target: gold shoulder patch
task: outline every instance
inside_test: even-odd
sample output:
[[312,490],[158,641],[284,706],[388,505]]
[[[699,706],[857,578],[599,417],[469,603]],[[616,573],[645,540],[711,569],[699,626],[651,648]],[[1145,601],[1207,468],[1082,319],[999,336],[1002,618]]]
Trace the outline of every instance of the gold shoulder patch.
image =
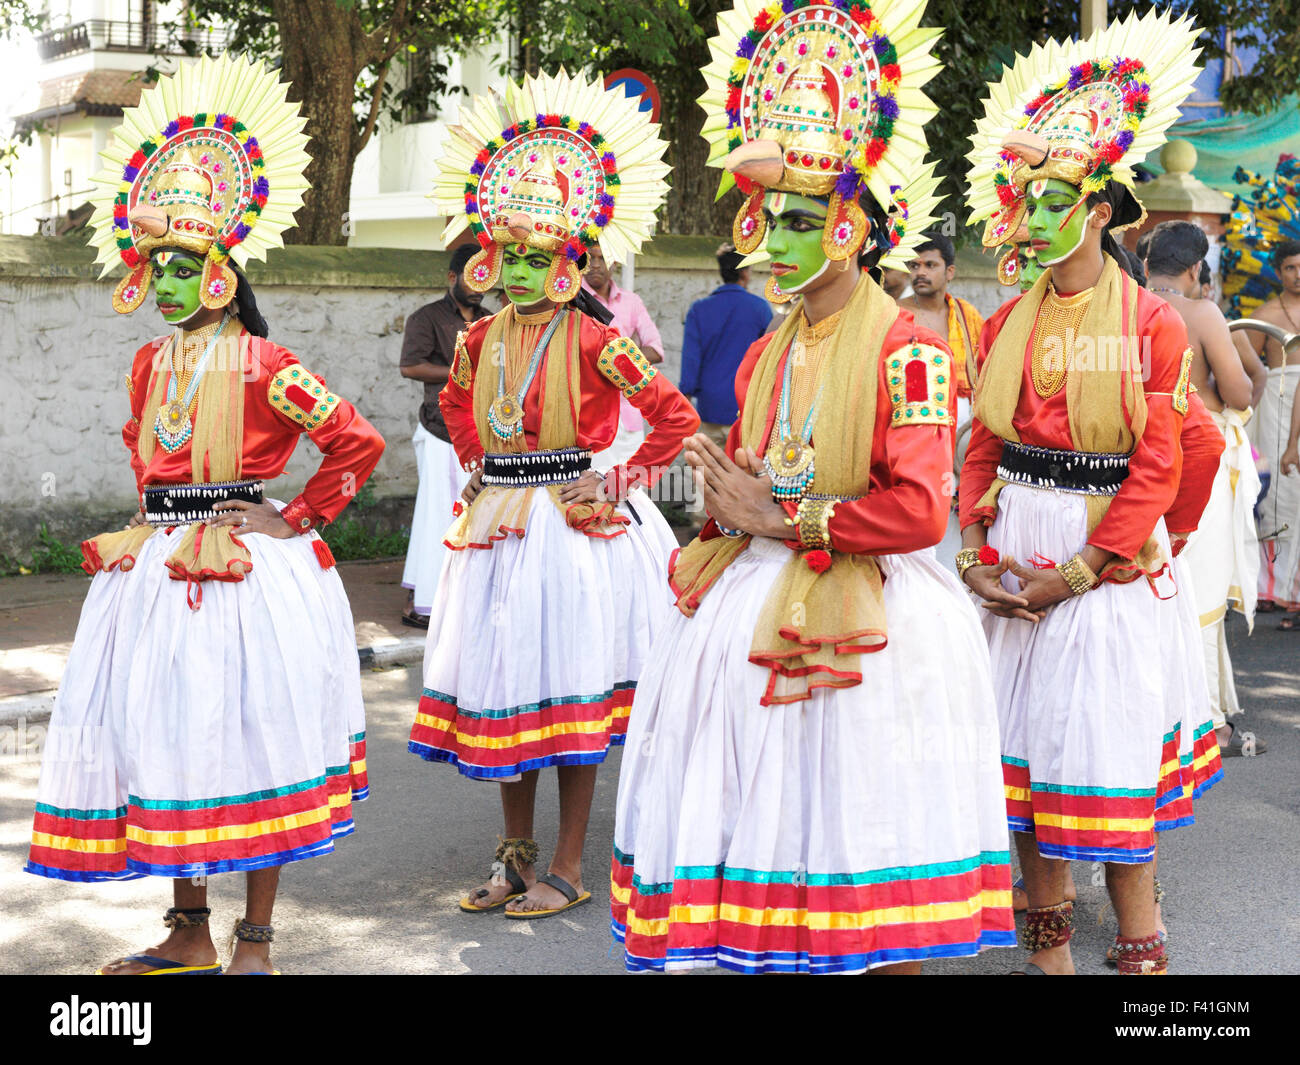
[[618,337],[607,344],[598,357],[598,367],[603,375],[616,386],[629,398],[640,392],[653,380],[657,373],[634,342],[626,337]]
[[1189,402],[1188,398],[1191,366],[1194,354],[1190,346],[1183,352],[1178,378],[1172,396],[1172,406],[1178,413],[1186,415],[1189,408]]
[[888,381],[893,409],[891,427],[923,424],[952,424],[954,420],[955,387],[949,353],[935,346],[914,342],[895,350],[887,356]]
[[290,365],[273,375],[268,386],[268,401],[275,410],[287,418],[302,425],[305,431],[309,433],[320,427],[332,414],[340,402],[340,398],[329,391],[321,381],[299,365]]
[[473,370],[466,343],[467,331],[462,329],[457,336],[451,374],[451,378],[462,390],[470,391],[473,380]]

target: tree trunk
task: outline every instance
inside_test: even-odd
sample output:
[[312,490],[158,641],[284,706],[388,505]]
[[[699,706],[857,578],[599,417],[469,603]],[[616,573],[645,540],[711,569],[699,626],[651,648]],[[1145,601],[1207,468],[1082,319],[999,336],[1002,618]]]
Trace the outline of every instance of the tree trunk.
[[673,168],[668,180],[671,186],[667,204],[665,231],[677,235],[699,235],[716,234],[720,241],[730,239],[734,215],[740,208],[743,199],[735,189],[731,190],[718,202],[713,202],[724,171],[705,165],[709,152],[708,144],[701,134],[705,114],[693,99],[704,91],[702,76],[697,91],[685,105],[670,106],[665,103],[661,117],[664,135],[670,142],[664,158]]
[[302,102],[307,119],[308,153],[313,158],[305,173],[311,187],[296,215],[297,229],[286,234],[286,243],[344,245],[351,230],[348,215],[351,183],[358,137],[353,110],[355,80],[360,70],[356,50],[361,29],[355,12],[334,3],[315,0],[273,0],[273,11],[278,24],[283,58],[283,78],[292,82],[288,99]]

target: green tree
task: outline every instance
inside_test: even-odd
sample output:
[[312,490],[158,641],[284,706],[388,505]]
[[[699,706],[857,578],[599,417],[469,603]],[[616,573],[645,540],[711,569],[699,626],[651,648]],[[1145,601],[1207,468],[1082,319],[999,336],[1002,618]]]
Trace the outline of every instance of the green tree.
[[492,39],[499,30],[498,0],[271,0],[270,4],[241,0],[192,0],[183,16],[192,26],[219,21],[232,28],[229,50],[280,60],[284,77],[293,83],[289,98],[303,102],[312,159],[306,175],[312,187],[296,217],[297,228],[285,239],[307,244],[345,244],[344,219],[348,210],[354,162],[373,134],[380,116],[386,112],[400,119],[414,111],[430,113],[439,94],[446,90],[450,58]]

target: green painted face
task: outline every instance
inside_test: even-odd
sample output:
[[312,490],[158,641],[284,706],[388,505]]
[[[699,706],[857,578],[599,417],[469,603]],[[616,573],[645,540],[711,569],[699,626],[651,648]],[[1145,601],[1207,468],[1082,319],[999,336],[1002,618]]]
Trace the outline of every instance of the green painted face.
[[1045,269],[1034,255],[1030,253],[1022,246],[1018,251],[1019,265],[1019,285],[1022,292],[1028,291],[1042,274]]
[[822,232],[827,216],[827,205],[820,200],[788,193],[768,192],[764,199],[764,213],[767,225],[767,250],[771,258],[773,276],[781,290],[788,293],[798,293],[828,269],[829,261],[821,245]]
[[151,257],[156,303],[166,322],[175,325],[185,322],[201,309],[200,294],[203,263],[198,257],[182,252],[159,250]]
[[547,299],[545,291],[545,280],[554,256],[545,252],[522,245],[513,245],[505,248],[503,256],[502,281],[507,298],[514,304],[523,307],[531,306]]
[[1026,217],[1030,240],[1041,267],[1053,266],[1069,258],[1083,245],[1086,234],[1086,222],[1090,212],[1083,206],[1074,209],[1079,199],[1079,189],[1058,178],[1031,182],[1026,188]]

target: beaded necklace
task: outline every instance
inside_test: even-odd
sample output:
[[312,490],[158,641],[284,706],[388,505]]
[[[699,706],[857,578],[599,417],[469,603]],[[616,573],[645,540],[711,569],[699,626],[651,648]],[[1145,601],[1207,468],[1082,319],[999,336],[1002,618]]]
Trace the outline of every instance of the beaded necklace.
[[[199,384],[227,320],[223,317],[205,346],[202,355],[190,373],[182,398],[178,400],[178,382],[181,374],[176,365],[176,357],[179,352],[184,363],[184,334],[178,330],[173,342],[171,362],[172,370],[169,376],[165,403],[158,409],[153,430],[161,447],[170,454],[175,453],[188,442],[193,432],[191,410],[196,401]],[[202,330],[196,332],[201,336]]]
[[567,311],[563,308],[557,311],[540,337],[532,353],[522,382],[518,388],[507,391],[506,376],[506,357],[498,356],[498,381],[497,396],[489,408],[488,421],[493,434],[504,442],[508,442],[523,433],[524,400],[540,365],[545,350]]
[[[824,367],[821,349],[838,328],[840,316],[839,312],[809,327],[801,321],[783,370],[777,422],[772,440],[764,458],[764,469],[771,480],[773,496],[779,500],[800,498],[813,482],[815,475],[815,450],[809,445],[820,400],[826,384],[822,371]],[[795,364],[800,366],[800,407],[808,393],[813,392],[797,437],[793,431],[792,381]]]

